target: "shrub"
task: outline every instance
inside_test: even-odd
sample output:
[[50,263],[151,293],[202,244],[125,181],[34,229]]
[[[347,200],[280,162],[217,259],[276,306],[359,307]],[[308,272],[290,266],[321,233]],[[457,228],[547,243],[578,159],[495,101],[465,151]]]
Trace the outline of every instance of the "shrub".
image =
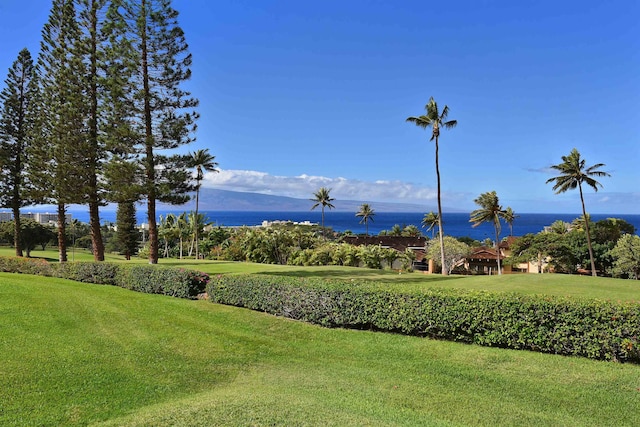
[[102,262],[72,262],[52,264],[43,259],[35,259],[16,257],[0,257],[0,271],[14,273],[20,273],[63,278],[76,281],[98,284],[113,285],[140,292],[160,294],[182,298],[194,298],[204,291],[210,277],[205,273],[179,268],[166,268],[148,265],[136,265],[132,266]]
[[112,285],[116,285],[117,279],[120,269],[120,265],[101,262],[68,262],[54,265],[55,276],[72,280],[77,281],[97,284]]
[[210,277],[204,273],[178,268],[160,268],[156,266],[147,265],[149,266],[126,266],[121,269],[117,284],[124,288],[141,292],[159,294],[182,298],[194,298],[199,294],[203,292]]
[[14,273],[31,274],[47,276],[51,276],[53,273],[53,268],[50,263],[43,259],[35,258],[13,257],[0,257],[0,271]]
[[373,284],[248,275],[235,276],[219,276],[206,287],[211,301],[248,308],[331,327],[341,327],[380,330],[506,348],[523,349],[556,354],[581,356],[595,359],[640,362],[639,344],[640,332],[640,303],[617,303],[593,300],[447,289],[432,289],[421,292],[400,292],[377,287]]

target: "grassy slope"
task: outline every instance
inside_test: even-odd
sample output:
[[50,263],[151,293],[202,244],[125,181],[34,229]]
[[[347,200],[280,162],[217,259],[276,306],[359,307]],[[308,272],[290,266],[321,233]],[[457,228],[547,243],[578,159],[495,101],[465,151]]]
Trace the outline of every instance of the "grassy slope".
[[131,292],[117,288],[0,273],[0,425],[185,425],[636,425],[640,424],[640,367],[636,366],[472,346],[380,333],[326,329],[203,301],[188,301]]

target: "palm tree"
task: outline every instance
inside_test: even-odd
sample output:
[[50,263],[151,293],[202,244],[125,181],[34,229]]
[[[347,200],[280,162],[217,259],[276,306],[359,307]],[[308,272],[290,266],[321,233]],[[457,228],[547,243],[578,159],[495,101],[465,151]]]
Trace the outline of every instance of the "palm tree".
[[513,223],[515,219],[516,218],[520,216],[518,214],[517,216],[511,207],[507,207],[505,211],[504,218],[505,222],[509,225],[510,231],[510,236],[513,236]]
[[161,214],[159,217],[159,225],[158,230],[159,236],[163,239],[165,244],[163,256],[166,258],[169,256],[169,244],[171,240],[175,237],[175,224],[177,221],[177,216],[172,213],[168,213],[164,218]]
[[[556,165],[552,165],[551,168],[559,172],[559,176],[548,179],[546,183],[555,182],[553,189],[557,195],[578,187],[580,196],[583,214],[584,219],[588,217],[585,207],[582,186],[583,182],[598,192],[598,186],[603,187],[594,177],[607,177],[611,175],[606,172],[597,170],[606,165],[599,163],[585,168],[585,160],[581,158],[580,153],[574,147],[568,156],[562,156],[562,163]],[[591,265],[592,276],[597,276],[588,220],[584,224],[585,226],[588,247]]]
[[423,235],[422,234],[419,229],[415,225],[411,224],[405,226],[401,233],[401,236],[408,237],[420,237]]
[[403,227],[402,227],[398,224],[394,224],[394,226],[388,231],[388,235],[393,236],[401,236],[402,234]]
[[330,191],[332,190],[325,187],[321,187],[315,194],[314,192],[314,198],[309,200],[316,202],[315,203],[310,210],[314,210],[317,206],[322,206],[322,216],[321,214],[322,222],[322,227],[323,237],[326,238],[325,234],[324,221],[324,211],[326,206],[330,209],[336,207],[330,203],[336,199],[330,197]]
[[203,214],[196,214],[192,211],[188,213],[187,220],[190,230],[192,234],[192,240],[189,249],[188,256],[191,257],[195,248],[196,255],[196,259],[198,259],[198,251],[199,241],[197,237],[199,233],[204,231],[205,228],[211,224]]
[[[215,160],[215,156],[211,155],[208,149],[201,149],[191,153],[191,164],[196,170],[196,201],[195,216],[198,217],[199,199],[199,191],[201,186],[201,182],[204,177],[204,171],[213,172],[220,172],[215,168],[219,165]],[[196,259],[199,259],[199,247],[198,243],[199,239],[198,230],[196,227],[194,238],[196,243]]]
[[499,237],[501,229],[500,218],[504,219],[506,212],[499,203],[498,197],[495,191],[483,193],[473,201],[481,207],[470,213],[470,221],[474,224],[471,226],[476,227],[485,222],[489,222],[493,223],[495,231],[495,244],[498,270],[498,274],[501,274],[501,269],[499,243],[500,242]]
[[438,226],[439,222],[439,218],[438,214],[437,214],[432,211],[426,214],[425,214],[422,220],[422,227],[428,229],[425,231],[431,231],[432,233],[432,239],[434,238],[435,232],[435,227]]
[[366,228],[366,234],[368,237],[368,222],[369,220],[373,221],[373,217],[375,216],[375,211],[371,208],[369,204],[365,203],[361,205],[360,210],[354,215],[362,218],[360,222],[359,221],[360,224],[364,223]]
[[179,238],[179,259],[183,259],[183,249],[184,239],[189,237],[189,228],[190,228],[186,212],[183,212],[178,216],[174,225],[174,231],[175,235]]
[[[421,116],[413,117],[409,117],[405,120],[425,129],[432,126],[432,134],[430,140],[435,140],[435,158],[437,181],[438,222],[442,265],[445,265],[444,241],[443,237],[444,233],[442,225],[441,187],[440,181],[439,160],[438,154],[439,152],[439,145],[438,143],[441,127],[448,129],[455,127],[457,124],[457,120],[452,120],[446,121],[449,110],[448,106],[445,106],[440,114],[437,104],[432,96],[429,101],[425,106],[426,114]],[[447,271],[443,267],[441,275],[447,275]]]

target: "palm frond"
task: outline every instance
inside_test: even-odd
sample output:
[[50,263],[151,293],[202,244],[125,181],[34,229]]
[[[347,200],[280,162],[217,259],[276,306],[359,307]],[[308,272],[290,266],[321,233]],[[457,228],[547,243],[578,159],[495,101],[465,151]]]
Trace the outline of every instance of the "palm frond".
[[443,125],[446,129],[450,129],[455,127],[457,124],[457,120],[450,120],[452,121],[444,122]]
[[420,116],[416,117],[408,117],[405,122],[411,122],[418,126],[422,128],[426,128],[430,126],[433,122],[426,116]]
[[448,116],[449,108],[446,104],[442,111],[439,117],[439,119],[441,122],[445,120],[446,120],[447,116]]

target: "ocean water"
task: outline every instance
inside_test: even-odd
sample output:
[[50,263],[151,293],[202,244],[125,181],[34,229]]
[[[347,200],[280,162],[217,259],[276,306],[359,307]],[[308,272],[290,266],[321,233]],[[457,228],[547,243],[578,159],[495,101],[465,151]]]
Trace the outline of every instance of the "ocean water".
[[[285,221],[321,223],[321,210],[289,212],[218,211],[202,211],[213,225],[225,226],[254,226],[261,225],[263,221]],[[495,233],[492,224],[483,224],[475,228],[471,226],[468,213],[445,213],[443,215],[443,226],[445,234],[456,237],[463,237],[467,236],[481,241],[487,238],[493,239]],[[368,231],[372,236],[383,230],[389,230],[396,224],[401,226],[414,225],[430,238],[430,233],[420,226],[425,213],[401,213],[379,212],[369,222]],[[558,219],[569,223],[579,216],[574,214],[525,214],[519,214],[513,224],[513,235],[518,236],[530,233],[538,233]],[[325,210],[325,226],[341,232],[349,230],[356,234],[365,233],[365,225],[359,223],[361,219],[351,212],[338,212]],[[608,218],[618,218],[623,219],[636,227],[636,234],[640,229],[640,215],[591,214],[592,220],[597,221]],[[83,222],[89,222],[88,213],[84,211],[70,211],[73,217]],[[101,221],[115,222],[115,211],[103,211],[101,215]],[[137,217],[139,223],[146,223],[146,212],[139,211]],[[510,232],[508,225],[502,225],[501,237],[508,236]],[[171,212],[178,214],[184,211],[177,209],[170,211],[158,211],[158,215],[165,215]]]

